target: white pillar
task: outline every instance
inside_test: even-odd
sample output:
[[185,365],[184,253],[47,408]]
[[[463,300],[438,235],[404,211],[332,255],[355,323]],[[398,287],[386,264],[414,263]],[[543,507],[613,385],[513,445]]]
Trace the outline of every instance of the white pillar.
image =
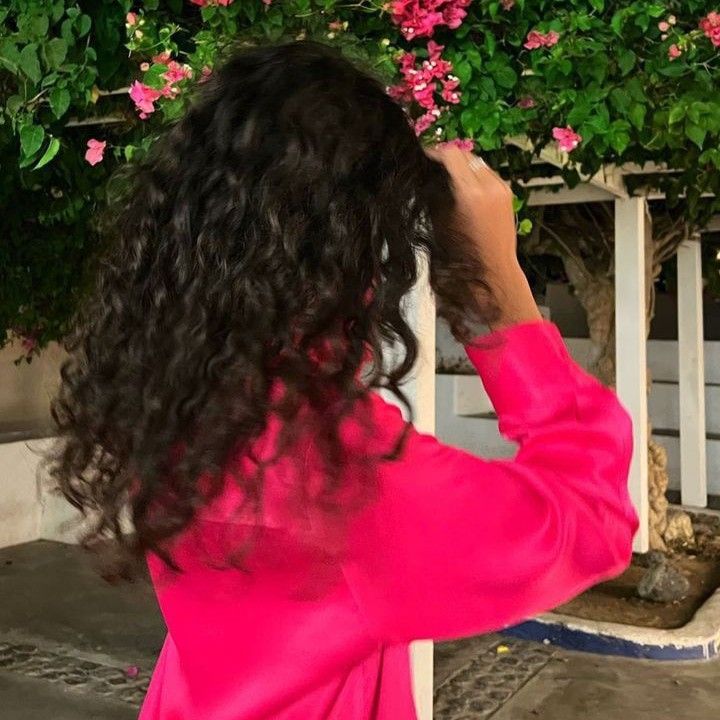
[[[414,413],[414,425],[422,432],[435,433],[435,417],[436,313],[434,298],[429,287],[427,263],[423,258],[420,264],[421,270],[419,282],[414,291],[410,302],[411,323],[419,341],[419,356],[413,376],[406,388]],[[411,656],[414,696],[418,720],[432,720],[433,710],[433,641],[419,641],[411,644]]]
[[683,504],[698,507],[707,507],[706,430],[704,352],[701,247],[699,235],[682,243],[677,254],[678,302],[679,401],[680,415],[680,454],[681,495]]
[[634,451],[630,470],[629,483],[631,497],[640,518],[640,527],[634,542],[635,552],[646,552],[649,547],[648,450],[647,370],[646,345],[645,241],[646,225],[646,204],[644,198],[632,197],[615,199],[615,254],[616,382],[618,395],[632,416],[634,431]]
[[[427,262],[422,255],[419,259],[419,280],[410,295],[406,310],[406,318],[419,340],[419,353],[416,365],[407,382],[402,386],[412,408],[414,426],[423,433],[435,433],[435,371],[436,313],[434,299],[429,284]],[[413,642],[410,649],[414,698],[418,720],[432,720],[433,706],[433,644],[430,640]],[[394,395],[382,393],[387,401],[397,403]]]

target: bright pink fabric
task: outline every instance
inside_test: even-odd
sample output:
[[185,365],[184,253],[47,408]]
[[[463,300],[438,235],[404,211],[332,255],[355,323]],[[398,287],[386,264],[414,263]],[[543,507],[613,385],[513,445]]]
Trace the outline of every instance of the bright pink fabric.
[[[169,631],[141,715],[141,720],[409,720],[414,718],[407,642],[420,638],[446,639],[492,631],[544,611],[627,567],[637,521],[626,488],[632,438],[630,421],[613,394],[572,362],[554,325],[532,322],[489,336],[467,350],[497,410],[502,432],[520,445],[514,461],[487,461],[412,430],[399,460],[380,465],[377,495],[345,526],[311,510],[298,515],[292,489],[299,479],[311,485],[318,471],[310,448],[299,458],[281,460],[268,472],[262,526],[244,554],[244,570],[221,568],[223,549],[247,535],[250,519],[237,516],[238,491],[232,481],[220,499],[204,511],[173,552],[185,572],[174,575],[152,556],[149,564]],[[373,395],[374,449],[382,448],[403,429],[399,411]],[[278,428],[271,423],[263,442],[271,444]],[[346,437],[357,442],[360,431],[350,425]]]

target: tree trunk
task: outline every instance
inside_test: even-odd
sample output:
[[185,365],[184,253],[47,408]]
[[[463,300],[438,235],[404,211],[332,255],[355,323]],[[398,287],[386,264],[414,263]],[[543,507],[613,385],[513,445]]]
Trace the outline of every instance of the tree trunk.
[[[587,268],[581,267],[571,258],[563,257],[567,275],[586,314],[591,344],[590,370],[601,382],[613,388],[616,384],[615,297],[614,279],[604,275],[594,276],[588,273]],[[649,439],[648,448],[649,541],[651,549],[667,550],[663,536],[667,527],[668,502],[666,496],[668,481],[666,449],[652,439],[652,429],[649,425],[648,432]],[[650,325],[654,315],[654,302],[655,298],[654,283],[660,271],[660,264],[655,261],[651,238],[646,245],[646,269],[646,337],[649,337]],[[648,373],[648,393],[651,386],[651,379]]]

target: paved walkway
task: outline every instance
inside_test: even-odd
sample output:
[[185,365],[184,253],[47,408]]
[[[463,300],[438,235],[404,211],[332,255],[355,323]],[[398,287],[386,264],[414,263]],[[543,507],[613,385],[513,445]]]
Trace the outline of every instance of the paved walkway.
[[[131,720],[135,717],[165,631],[150,589],[143,583],[112,588],[98,578],[79,549],[54,543],[39,542],[0,551],[0,719],[5,720]],[[569,653],[542,645],[488,636],[436,646],[436,720],[646,720],[712,720],[720,706],[720,663],[656,663]],[[127,669],[132,666],[140,669],[138,677],[128,677]]]

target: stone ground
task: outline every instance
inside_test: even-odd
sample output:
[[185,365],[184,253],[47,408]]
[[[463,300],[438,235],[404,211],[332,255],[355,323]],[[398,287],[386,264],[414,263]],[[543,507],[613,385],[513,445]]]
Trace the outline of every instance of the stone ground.
[[[151,591],[143,584],[112,587],[100,581],[79,549],[54,543],[37,542],[0,551],[0,720],[132,720],[136,715],[164,630]],[[571,653],[540,645],[493,635],[436,646],[436,720],[616,720],[709,720],[716,717],[720,701],[720,663],[658,663]],[[127,677],[126,668],[139,667],[139,677]]]

